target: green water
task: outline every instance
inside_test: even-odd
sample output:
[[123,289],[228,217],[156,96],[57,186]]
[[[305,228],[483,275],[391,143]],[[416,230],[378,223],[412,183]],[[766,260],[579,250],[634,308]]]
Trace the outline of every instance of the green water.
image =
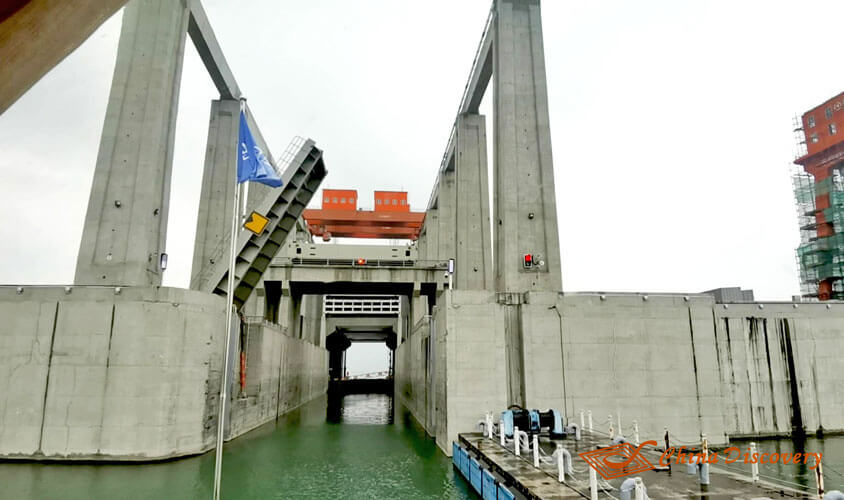
[[[295,498],[344,499],[462,499],[477,498],[463,479],[452,470],[451,463],[403,408],[394,409],[392,398],[384,395],[351,395],[338,400],[319,399],[274,422],[226,444],[223,471],[223,495],[225,499],[280,499]],[[0,463],[0,499],[157,499],[210,499],[212,494],[214,454],[208,453],[201,456],[161,463],[137,465],[92,465],[76,464]],[[822,452],[827,489],[844,489],[844,435],[821,439],[810,438],[802,442],[785,439],[757,441],[760,452]],[[763,475],[815,488],[814,472],[805,465],[762,464],[759,471]],[[749,474],[749,466],[734,465],[729,469]],[[748,442],[738,441],[732,444],[746,449]]]
[[[808,453],[821,453],[825,486],[827,491],[835,489],[844,491],[844,436],[832,436],[821,439],[815,438],[808,438],[804,440],[780,439],[762,440],[756,442],[760,453]],[[767,463],[759,465],[759,471],[763,479],[773,479],[784,481],[786,485],[800,485],[812,489],[816,488],[815,471],[805,464],[796,465],[790,464],[771,464]],[[737,441],[732,444],[743,450],[747,449],[750,441]],[[749,470],[750,466],[746,465],[733,464],[732,469],[737,467]]]
[[[452,469],[450,459],[440,452],[434,443],[403,409],[394,412],[391,398],[383,395],[351,395],[329,405],[325,397],[306,405],[275,423],[268,424],[225,445],[222,488],[224,499],[269,499],[308,498],[331,499],[464,499],[473,498],[468,486]],[[211,452],[201,456],[163,463],[138,465],[48,465],[32,463],[0,463],[0,499],[211,499],[215,455]]]

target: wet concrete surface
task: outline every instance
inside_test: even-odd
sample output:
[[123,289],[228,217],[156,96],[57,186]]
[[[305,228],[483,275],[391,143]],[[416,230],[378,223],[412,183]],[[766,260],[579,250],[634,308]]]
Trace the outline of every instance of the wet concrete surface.
[[[466,433],[459,435],[460,443],[488,467],[494,470],[509,483],[508,488],[517,490],[526,498],[545,499],[590,498],[589,477],[589,465],[577,454],[612,445],[606,434],[583,432],[581,441],[577,441],[571,436],[561,440],[552,440],[545,436],[540,436],[541,461],[538,469],[533,466],[532,451],[522,451],[520,458],[515,455],[512,442],[505,449],[500,445],[498,436],[490,440],[480,433]],[[686,474],[686,465],[673,464],[669,470],[658,466],[661,450],[643,448],[641,453],[652,464],[661,470],[649,470],[606,481],[598,476],[598,498],[620,498],[620,484],[629,477],[640,477],[647,488],[648,497],[652,499],[708,499],[753,500],[791,498],[816,498],[816,495],[787,486],[761,482],[753,483],[750,479],[750,465],[740,465],[748,469],[746,477],[735,468],[727,469],[714,465],[710,466],[710,485],[700,485],[698,475]],[[552,455],[558,443],[568,450],[573,460],[573,474],[567,475],[565,483],[559,483],[557,466]]]

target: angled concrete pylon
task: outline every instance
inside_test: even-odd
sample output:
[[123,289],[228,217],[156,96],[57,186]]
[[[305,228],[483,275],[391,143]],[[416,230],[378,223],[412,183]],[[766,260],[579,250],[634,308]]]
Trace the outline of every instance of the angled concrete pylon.
[[455,288],[460,289],[493,289],[493,271],[489,214],[489,190],[487,160],[485,116],[467,113],[458,116],[456,127],[456,148],[454,156],[456,176],[456,208],[455,213],[456,225],[456,249]]
[[114,74],[81,243],[74,282],[81,285],[126,285],[139,286],[162,285],[160,261],[165,246],[178,96],[189,13],[184,0],[133,0],[125,9]]
[[[496,287],[499,292],[520,291],[562,291],[561,262],[556,207],[544,54],[539,0],[495,0],[492,52],[492,65],[494,121],[494,227]],[[544,266],[533,269],[524,269],[522,262],[524,254],[540,255]]]

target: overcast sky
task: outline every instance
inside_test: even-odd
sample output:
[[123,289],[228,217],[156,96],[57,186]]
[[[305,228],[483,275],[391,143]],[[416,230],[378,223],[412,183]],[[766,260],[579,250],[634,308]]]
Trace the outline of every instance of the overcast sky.
[[[795,151],[791,118],[843,90],[844,67],[835,56],[839,30],[824,21],[844,18],[844,3],[837,1],[544,0],[543,21],[557,199],[565,290],[694,292],[722,286],[754,288],[757,298],[784,300],[799,292],[794,250],[799,238],[788,170]],[[311,136],[324,151],[329,174],[322,187],[358,189],[361,204],[371,206],[373,189],[407,189],[412,208],[424,210],[490,5],[490,0],[309,0],[204,0],[205,8],[229,63],[271,150],[278,155],[294,135]],[[118,13],[0,117],[0,283],[71,283],[114,65],[121,19]],[[168,240],[169,265],[164,284],[188,286],[210,103],[218,95],[189,41],[182,78]],[[482,106],[492,128],[489,97]]]

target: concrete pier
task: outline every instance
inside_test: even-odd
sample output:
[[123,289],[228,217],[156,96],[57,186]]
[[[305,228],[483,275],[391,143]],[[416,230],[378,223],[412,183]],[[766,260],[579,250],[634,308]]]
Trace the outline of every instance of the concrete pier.
[[165,252],[174,139],[181,72],[189,13],[184,0],[134,0],[125,9],[114,75],[82,237],[74,282],[80,285],[154,286],[162,283],[161,254]]
[[[477,432],[460,434],[458,443],[486,469],[493,470],[507,489],[523,498],[549,500],[572,498],[590,498],[589,465],[577,454],[612,445],[607,434],[587,432],[582,433],[582,441],[576,441],[570,436],[560,440],[552,440],[541,434],[539,441],[542,459],[538,468],[534,466],[531,451],[522,451],[522,456],[516,457],[512,441],[508,447],[501,447],[497,437],[490,439]],[[810,492],[810,488],[800,489],[764,481],[754,483],[750,476],[750,465],[742,465],[746,469],[742,475],[737,467],[723,468],[710,465],[709,484],[701,485],[697,474],[691,475],[686,474],[685,465],[673,464],[671,472],[664,470],[649,470],[607,481],[598,477],[598,498],[619,498],[623,481],[631,477],[640,477],[647,490],[647,498],[690,498],[695,497],[715,499],[744,500],[788,498],[813,499],[817,496]],[[552,457],[558,443],[571,453],[573,472],[568,474],[564,483],[559,482],[557,466]],[[654,466],[658,466],[662,449],[643,449],[642,453]]]

